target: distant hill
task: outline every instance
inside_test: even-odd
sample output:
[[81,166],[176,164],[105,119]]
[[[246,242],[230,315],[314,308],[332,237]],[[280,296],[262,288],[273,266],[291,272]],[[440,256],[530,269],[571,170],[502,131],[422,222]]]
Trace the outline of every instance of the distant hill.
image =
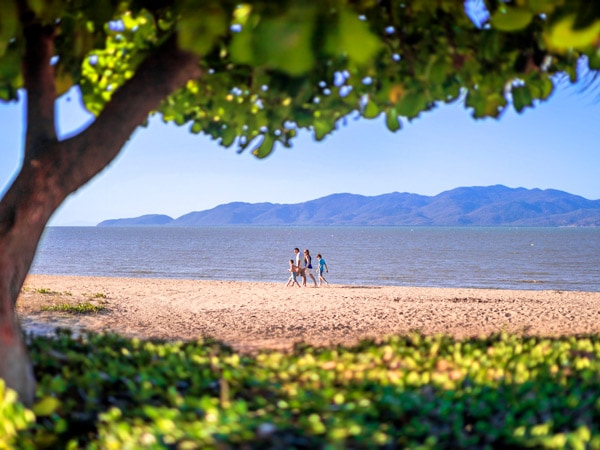
[[171,216],[156,214],[151,214],[134,218],[122,219],[114,219],[106,220],[101,222],[96,226],[159,226],[171,224],[174,220]]
[[273,225],[332,226],[541,226],[548,227],[571,226],[600,226],[600,200],[590,200],[558,190],[511,188],[500,185],[484,187],[463,187],[443,192],[435,196],[425,196],[407,193],[393,193],[370,197],[353,194],[335,194],[298,204],[248,203],[237,202],[220,205],[209,210],[188,213],[176,219],[163,215],[148,215],[135,218],[102,221],[98,226],[214,226]]

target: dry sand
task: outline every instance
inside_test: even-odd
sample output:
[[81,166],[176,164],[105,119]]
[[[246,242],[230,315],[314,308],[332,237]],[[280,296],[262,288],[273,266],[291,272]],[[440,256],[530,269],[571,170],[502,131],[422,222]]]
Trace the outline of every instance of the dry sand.
[[[287,287],[281,283],[111,278],[29,275],[16,307],[24,329],[35,332],[49,332],[58,327],[101,332],[114,332],[131,337],[187,340],[208,337],[222,341],[241,351],[264,349],[290,349],[295,343],[303,342],[315,345],[341,344],[352,345],[363,339],[418,331],[424,334],[448,334],[460,338],[487,335],[500,332],[547,336],[600,333],[600,292],[534,291],[430,288],[338,285],[316,288]],[[86,302],[103,305],[106,309],[96,314],[77,315],[42,310],[44,306],[67,304],[75,305]]]

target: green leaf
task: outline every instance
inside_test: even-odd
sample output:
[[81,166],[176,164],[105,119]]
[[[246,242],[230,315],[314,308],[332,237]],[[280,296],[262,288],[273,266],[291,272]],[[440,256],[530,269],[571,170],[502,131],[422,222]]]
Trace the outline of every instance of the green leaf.
[[201,123],[199,122],[194,122],[191,127],[190,130],[193,134],[198,134],[203,131],[203,127]]
[[526,86],[521,86],[513,87],[512,92],[513,102],[515,109],[520,113],[525,107],[532,106],[533,100],[529,87],[525,85]]
[[379,114],[379,109],[377,105],[374,101],[369,101],[365,107],[362,114],[364,118],[371,119],[376,118]]
[[274,138],[268,134],[264,134],[262,142],[252,151],[253,155],[254,155],[261,159],[266,157],[272,152],[275,142]]
[[70,73],[65,70],[62,64],[57,64],[55,76],[54,80],[56,95],[60,96],[67,92],[74,84],[74,81]]
[[597,50],[590,55],[589,54],[588,64],[590,69],[597,71],[600,70],[600,50]]
[[239,63],[263,66],[281,71],[293,76],[299,76],[309,71],[314,66],[315,58],[312,49],[312,42],[314,27],[314,10],[310,8],[293,8],[282,15],[261,17],[254,29],[250,23],[244,27],[241,32],[234,34],[230,49],[232,60]]
[[60,407],[61,403],[56,397],[46,396],[32,407],[33,411],[36,416],[42,416],[40,417],[49,416],[52,414]]
[[582,29],[575,29],[575,15],[569,15],[549,26],[544,33],[544,38],[548,47],[554,51],[563,52],[573,49],[584,50],[597,44],[600,36],[600,20],[596,20],[589,27]]
[[249,27],[244,27],[241,32],[233,34],[230,46],[229,47],[229,53],[232,60],[233,61],[239,64],[252,64],[254,60],[254,52],[252,43],[253,39],[253,34]]
[[17,9],[13,0],[8,0],[1,6],[0,21],[0,58],[4,55],[11,39],[14,38],[17,32],[19,22]]
[[490,29],[491,30],[484,30],[481,43],[480,51],[484,59],[488,61],[495,61],[501,51],[501,37],[500,33],[494,30]]
[[522,30],[530,24],[533,18],[533,13],[526,9],[516,7],[504,6],[496,11],[492,16],[491,21],[493,28],[503,31],[509,32]]
[[54,22],[57,17],[60,17],[63,8],[63,4],[62,0],[28,0],[27,2],[29,6],[34,12],[43,22],[48,23]]
[[553,91],[554,90],[554,86],[550,77],[546,74],[536,74],[527,79],[527,84],[530,89],[532,97],[544,100],[548,98]]
[[444,101],[448,103],[453,101],[457,99],[461,93],[461,86],[459,82],[452,78],[450,82],[445,83],[443,90],[445,97]]
[[446,60],[441,56],[433,55],[430,60],[428,67],[428,79],[431,83],[438,84],[444,82],[449,72],[450,67]]
[[325,119],[316,119],[313,123],[313,127],[315,135],[315,140],[320,141],[326,137],[335,127],[335,121],[329,122]]
[[326,49],[329,54],[336,55],[342,53],[346,54],[350,60],[360,65],[368,63],[374,57],[381,47],[381,42],[370,30],[367,22],[361,21],[356,13],[346,8],[342,8],[339,12],[336,25],[330,28],[327,38]]
[[5,80],[9,82],[13,82],[20,78],[21,70],[21,54],[19,49],[15,46],[10,46],[4,54],[4,55],[0,57],[0,81]]
[[234,127],[228,127],[222,131],[221,136],[220,144],[225,147],[228,147],[232,145],[235,140],[237,136],[237,135],[236,131]]
[[491,92],[491,93],[481,90],[470,90],[467,96],[466,103],[467,106],[473,108],[473,115],[475,118],[492,117],[497,117],[506,104],[506,99],[500,94],[496,92]]
[[530,11],[536,14],[549,14],[553,12],[557,5],[557,1],[556,3],[555,0],[527,0],[527,5]]
[[137,27],[138,23],[135,16],[128,12],[122,16],[122,23],[126,30],[132,30]]
[[297,21],[290,18],[286,21],[274,19],[263,22],[257,33],[257,52],[259,61],[263,61],[269,66],[278,69],[291,75],[301,75],[309,71],[313,66],[315,61],[311,45],[313,30],[313,22],[308,17]]
[[389,130],[393,132],[395,132],[401,129],[401,124],[395,109],[391,109],[386,112],[386,125]]
[[426,96],[422,93],[417,91],[409,91],[404,94],[395,105],[395,109],[400,116],[411,118],[415,117],[426,108],[427,104],[427,100]]
[[192,51],[199,55],[206,55],[213,47],[216,40],[227,32],[228,28],[228,22],[226,14],[220,6],[215,3],[199,8],[197,3],[188,2],[182,11],[182,17],[178,22],[177,26],[178,36],[178,43],[181,48]]
[[300,127],[311,127],[313,120],[313,115],[310,110],[302,108],[295,108],[293,112],[293,121]]

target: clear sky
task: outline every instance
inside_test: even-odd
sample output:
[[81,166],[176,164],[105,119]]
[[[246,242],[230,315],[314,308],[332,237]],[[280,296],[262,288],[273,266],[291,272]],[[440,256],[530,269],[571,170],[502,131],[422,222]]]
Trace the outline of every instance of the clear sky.
[[[600,199],[600,103],[597,90],[582,91],[576,87],[563,87],[547,101],[520,114],[509,112],[500,119],[474,120],[462,105],[442,106],[409,123],[404,120],[402,130],[392,133],[387,130],[382,119],[368,120],[350,120],[324,141],[315,143],[308,133],[301,135],[291,150],[278,146],[270,157],[260,161],[249,153],[237,154],[234,149],[224,149],[206,137],[189,133],[187,128],[164,124],[158,117],[151,120],[149,127],[138,130],[115,161],[96,178],[68,198],[51,220],[51,225],[94,225],[105,219],[135,217],[146,214],[166,214],[174,218],[190,212],[209,209],[221,204],[237,201],[249,202],[298,203],[336,193],[351,193],[371,196],[393,192],[407,192],[431,196],[460,186],[485,186],[499,184],[514,187],[559,189],[590,199]],[[0,103],[0,195],[4,194],[20,163],[23,141],[23,105]],[[76,93],[72,92],[58,102],[58,126],[60,135],[67,135],[91,119],[82,109]]]

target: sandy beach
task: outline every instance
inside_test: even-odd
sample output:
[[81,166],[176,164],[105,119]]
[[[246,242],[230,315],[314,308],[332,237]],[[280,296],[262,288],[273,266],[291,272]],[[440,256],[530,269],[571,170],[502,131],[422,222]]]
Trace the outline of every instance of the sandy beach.
[[[56,327],[68,328],[78,331],[113,332],[132,337],[178,340],[193,340],[204,337],[217,339],[241,351],[268,349],[285,350],[300,342],[316,345],[342,344],[353,345],[366,338],[378,338],[392,334],[405,334],[415,330],[424,334],[446,334],[461,338],[487,335],[503,331],[527,335],[551,336],[594,333],[600,333],[600,292],[494,290],[338,285],[315,288],[286,287],[284,283],[268,283],[131,278],[114,278],[29,275],[17,304],[17,310],[24,330],[42,333],[52,332]],[[75,305],[87,302],[104,307],[101,312],[89,314],[75,314],[45,310],[49,305]]]

